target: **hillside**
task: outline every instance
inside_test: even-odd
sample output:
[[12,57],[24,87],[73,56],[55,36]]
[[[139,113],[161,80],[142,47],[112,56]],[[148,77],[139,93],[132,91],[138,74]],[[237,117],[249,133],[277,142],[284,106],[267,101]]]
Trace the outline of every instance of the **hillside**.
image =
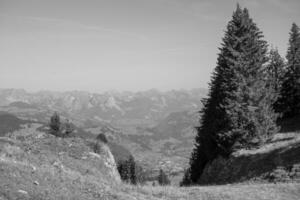
[[203,185],[218,184],[222,184],[246,182],[296,182],[300,182],[300,134],[296,132],[292,133],[282,133],[276,134],[270,142],[258,149],[248,150],[240,150],[232,154],[228,159],[219,157],[213,161],[205,168],[203,173],[198,183]]
[[101,154],[96,154],[92,152],[91,141],[79,138],[58,138],[36,130],[39,124],[32,124],[28,128],[11,133],[5,137],[0,137],[0,199],[6,200],[23,199],[47,199],[51,200],[62,199],[74,199],[133,200],[153,200],[164,199],[169,200],[173,199],[190,200],[202,199],[213,200],[236,200],[265,199],[280,200],[285,199],[294,200],[298,200],[300,195],[300,185],[296,183],[275,184],[237,185],[198,187],[181,188],[175,187],[165,187],[133,186],[122,183],[116,170],[115,163],[113,158],[108,148],[103,144]]
[[[31,198],[38,199],[43,199],[47,198],[54,199],[66,198],[71,199],[75,198],[91,199],[103,197],[102,191],[113,185],[121,183],[114,159],[108,147],[103,144],[100,155],[93,153],[92,148],[92,142],[78,138],[57,138],[51,135],[36,131],[32,128],[14,132],[7,137],[0,137],[0,165],[1,177],[0,190],[1,192],[0,197],[10,199],[14,199],[18,198],[27,199]],[[38,125],[32,123],[31,127],[38,126]]]
[[21,128],[21,125],[27,123],[26,121],[22,120],[11,114],[6,112],[1,112],[0,110],[0,136],[4,136],[6,133],[11,132],[12,132]]

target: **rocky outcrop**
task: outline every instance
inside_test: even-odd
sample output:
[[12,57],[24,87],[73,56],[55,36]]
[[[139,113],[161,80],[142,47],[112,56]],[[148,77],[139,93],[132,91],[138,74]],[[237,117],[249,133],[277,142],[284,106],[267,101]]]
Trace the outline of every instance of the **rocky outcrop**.
[[219,157],[206,166],[202,175],[198,183],[203,185],[214,184],[223,184],[252,181],[265,182],[300,182],[300,142],[299,138],[293,138],[292,140],[281,143],[271,144],[256,150],[250,150],[237,152],[232,155],[228,159]]

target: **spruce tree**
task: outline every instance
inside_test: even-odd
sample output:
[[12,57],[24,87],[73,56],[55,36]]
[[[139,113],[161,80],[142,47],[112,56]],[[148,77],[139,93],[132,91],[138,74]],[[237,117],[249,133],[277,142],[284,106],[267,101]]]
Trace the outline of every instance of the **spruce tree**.
[[61,124],[60,117],[56,111],[53,115],[54,116],[51,116],[49,125],[50,129],[50,130],[52,133],[53,134],[57,136],[60,136]]
[[136,164],[133,156],[130,156],[128,161],[129,175],[130,183],[133,184],[137,184],[136,169]]
[[267,72],[268,84],[272,87],[273,87],[277,95],[279,95],[284,77],[285,73],[285,62],[283,58],[280,55],[277,48],[273,48],[270,50],[269,57],[269,62],[267,66]]
[[[217,64],[211,80],[209,93],[207,98],[203,100],[202,116],[195,140],[195,146],[190,159],[190,176],[191,184],[196,183],[201,175],[206,164],[214,159],[219,155],[224,156],[228,156],[239,143],[246,145],[250,138],[252,143],[255,136],[260,135],[262,138],[276,130],[274,119],[276,118],[273,113],[271,104],[267,95],[272,93],[267,86],[263,76],[264,72],[264,65],[267,60],[267,43],[262,39],[263,35],[249,16],[247,9],[241,9],[239,5],[233,14],[232,19],[228,24],[218,58]],[[259,130],[258,134],[253,131]],[[242,120],[241,124],[238,122]]]
[[[249,41],[252,44],[249,49],[245,47],[244,51],[240,53],[240,57],[235,65],[236,82],[239,83],[237,89],[232,93],[232,97],[228,99],[228,103],[226,107],[227,113],[231,120],[232,124],[232,128],[227,132],[225,138],[229,135],[232,142],[232,149],[249,148],[260,145],[268,140],[278,129],[276,125],[277,116],[273,109],[273,105],[276,99],[276,94],[272,85],[269,85],[264,73],[265,69],[263,66],[264,61],[263,57],[266,50],[262,51],[260,50],[262,45],[259,45],[259,40],[252,41],[250,36]],[[257,42],[257,45],[253,45]]]
[[170,183],[170,181],[166,173],[161,169],[160,169],[158,177],[158,183],[161,185],[169,185]]
[[190,172],[190,168],[189,168],[184,171],[184,175],[180,183],[180,186],[187,186],[192,184]]
[[296,116],[300,114],[300,33],[299,28],[294,22],[290,32],[289,45],[286,58],[287,58],[287,67],[280,93],[280,97],[276,103],[276,110],[282,114],[282,118],[291,118]]
[[137,184],[137,179],[136,164],[133,156],[130,156],[128,159],[124,160],[122,160],[118,161],[117,168],[119,173],[122,180],[132,184]]

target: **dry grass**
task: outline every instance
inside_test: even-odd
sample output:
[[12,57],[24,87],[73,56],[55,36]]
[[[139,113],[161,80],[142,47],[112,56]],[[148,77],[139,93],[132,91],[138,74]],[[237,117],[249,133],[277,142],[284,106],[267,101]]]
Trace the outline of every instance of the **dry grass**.
[[10,138],[6,137],[0,138],[0,200],[28,199],[35,200],[49,200],[66,199],[91,200],[95,199],[108,200],[155,200],[162,199],[169,200],[173,199],[178,200],[248,200],[252,199],[259,200],[300,200],[300,184],[295,183],[275,184],[254,184],[195,187],[182,188],[170,186],[165,187],[137,186],[128,185],[117,181],[113,176],[113,172],[107,165],[107,154],[97,154],[91,153],[92,149],[88,146],[84,140],[73,138],[58,138],[38,132],[33,132],[30,128],[11,134]]
[[271,141],[258,149],[248,150],[241,150],[237,151],[234,155],[236,156],[243,155],[252,155],[266,153],[276,149],[279,149],[285,147],[290,146],[294,144],[300,143],[300,133],[298,132],[290,132],[288,133],[279,133],[275,134]]
[[173,199],[180,200],[270,200],[300,200],[300,184],[284,183],[286,184],[245,184],[243,185],[239,184],[233,185],[211,186],[192,187],[182,188],[171,186],[162,187],[140,186],[135,187],[133,186],[124,186],[124,192],[126,192],[134,195],[136,199],[144,199],[141,197],[148,197],[145,199],[162,199],[169,200]]

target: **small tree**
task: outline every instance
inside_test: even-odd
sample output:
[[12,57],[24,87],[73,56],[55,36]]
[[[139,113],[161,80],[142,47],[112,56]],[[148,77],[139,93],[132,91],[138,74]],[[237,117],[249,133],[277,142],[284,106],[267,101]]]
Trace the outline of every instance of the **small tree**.
[[74,130],[74,127],[73,126],[67,118],[65,125],[64,124],[65,128],[65,133],[64,131],[65,136],[69,136]]
[[108,141],[106,135],[103,133],[99,133],[101,134],[98,134],[97,138],[96,136],[97,141],[102,141],[104,143],[108,143]]
[[53,134],[57,136],[61,136],[60,135],[61,126],[60,117],[56,111],[50,119],[50,123],[49,124],[50,130],[52,133]]
[[135,166],[136,182],[140,184],[144,184],[146,180],[146,172],[140,165],[136,164]]
[[133,156],[130,156],[128,160],[129,175],[130,183],[135,185],[137,183],[136,172],[136,164]]
[[185,170],[183,178],[180,183],[180,186],[188,186],[192,184],[190,170],[190,168],[189,168]]
[[167,174],[161,169],[160,169],[158,177],[158,183],[161,185],[169,185],[170,184],[170,180],[168,178]]
[[137,170],[137,166],[136,164],[133,156],[130,156],[128,159],[124,160],[122,160],[118,161],[117,166],[117,168],[119,172],[121,179],[126,182],[133,184],[137,184],[138,180],[137,175],[138,174],[136,168]]
[[117,168],[119,172],[121,179],[126,182],[130,182],[130,170],[128,162],[128,160],[122,160],[118,162]]

